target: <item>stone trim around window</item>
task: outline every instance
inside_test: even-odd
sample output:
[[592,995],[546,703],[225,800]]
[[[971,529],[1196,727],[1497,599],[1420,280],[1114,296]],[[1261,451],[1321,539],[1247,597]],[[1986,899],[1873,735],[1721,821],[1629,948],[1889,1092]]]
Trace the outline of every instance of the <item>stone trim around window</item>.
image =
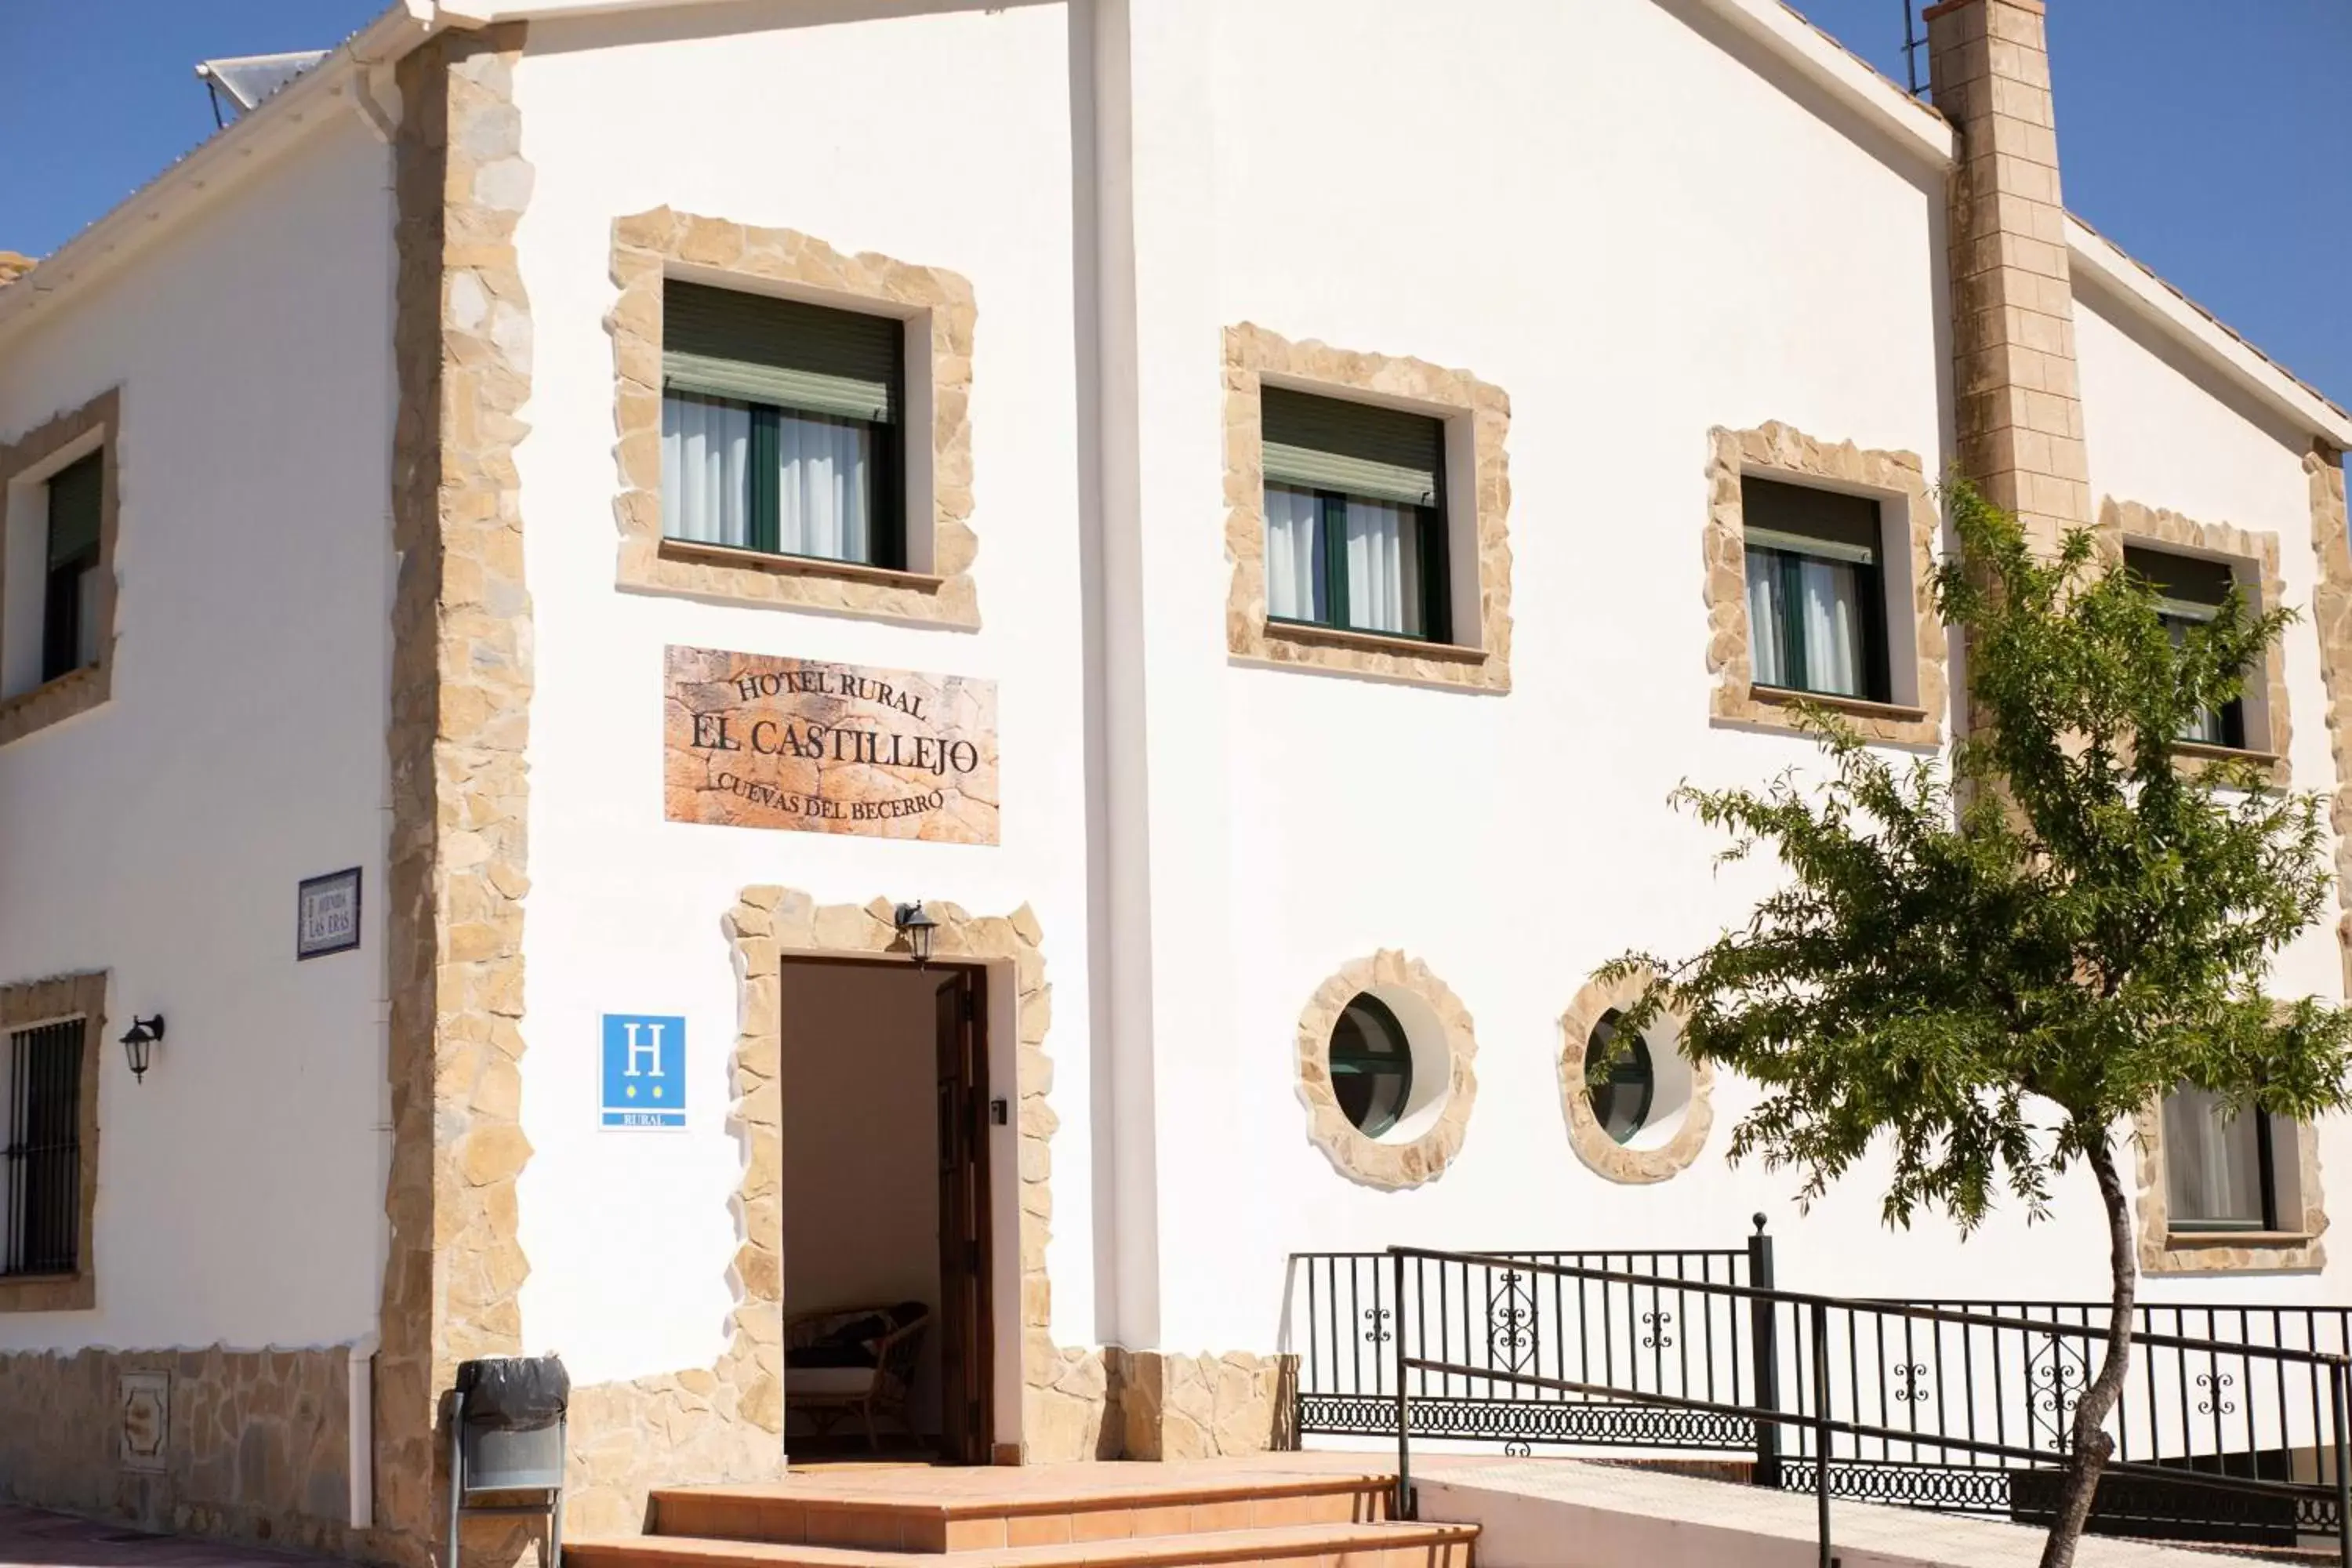
[[[1704,594],[1707,616],[1706,668],[1715,678],[1710,711],[1717,722],[1781,731],[1796,730],[1793,704],[1804,700],[1838,712],[1870,742],[1925,748],[1941,746],[1947,696],[1947,636],[1936,609],[1932,582],[1939,522],[1920,458],[1910,452],[1857,448],[1851,441],[1832,446],[1774,420],[1750,431],[1715,427],[1709,431],[1708,512],[1703,534]],[[1906,702],[1884,704],[1754,686],[1746,585],[1742,478],[1749,475],[1875,496],[1908,522],[1907,583],[1889,584],[1889,659],[1896,687],[1909,686]],[[1907,591],[1913,612],[1906,626],[1899,614],[1899,596]]]
[[[2117,560],[2125,544],[2176,549],[2226,559],[2241,584],[2252,584],[2259,597],[2258,613],[2279,607],[2285,600],[2280,571],[2280,542],[2277,533],[2245,530],[2223,523],[2201,523],[2175,512],[2111,497],[2102,498],[2096,530],[2103,550]],[[2180,764],[2192,772],[2218,760],[2237,759],[2256,763],[2270,784],[2284,790],[2293,784],[2288,753],[2292,733],[2283,638],[2268,647],[2262,679],[2248,680],[2248,697],[2260,700],[2264,734],[2257,735],[2251,722],[2244,751],[2183,742],[2177,752]]]
[[1713,1064],[1703,1060],[1689,1061],[1692,1079],[1689,1104],[1679,1127],[1666,1142],[1653,1148],[1634,1148],[1617,1142],[1601,1125],[1591,1108],[1585,1080],[1586,1058],[1592,1031],[1609,1012],[1631,1007],[1653,978],[1645,972],[1610,982],[1595,979],[1580,990],[1560,1019],[1561,1046],[1558,1063],[1559,1088],[1571,1148],[1585,1165],[1605,1179],[1630,1185],[1662,1182],[1694,1164],[1712,1128]]
[[2158,1275],[2240,1272],[2316,1272],[2326,1265],[2321,1237],[2327,1226],[2315,1137],[2308,1124],[2294,1124],[2296,1190],[2302,1210],[2295,1230],[2278,1233],[2219,1232],[2178,1234],[2170,1229],[2159,1106],[2150,1106],[2132,1118],[2132,1139],[2137,1150],[2137,1257],[2143,1274]]
[[[1228,650],[1236,659],[1500,694],[1509,689],[1511,553],[1507,521],[1510,494],[1506,446],[1511,412],[1507,394],[1468,374],[1416,359],[1342,351],[1315,341],[1295,342],[1246,321],[1223,331],[1225,542],[1233,570],[1227,611]],[[1458,606],[1465,528],[1476,563],[1475,641],[1439,645],[1342,629],[1272,624],[1267,620],[1261,389],[1268,378],[1277,384],[1344,397],[1353,394],[1440,418],[1446,424],[1449,549],[1455,566]],[[1456,455],[1459,433],[1472,436],[1467,466]],[[1456,610],[1456,639],[1469,630]]]
[[[666,206],[614,219],[611,268],[620,294],[606,320],[615,357],[620,586],[733,603],[793,606],[975,631],[981,624],[975,584],[971,404],[976,304],[971,285],[958,273],[866,252],[851,256],[798,232],[674,212]],[[928,492],[931,531],[927,541],[909,538],[909,559],[928,569],[904,572],[665,540],[661,512],[662,280],[670,272],[716,286],[774,292],[776,283],[827,302],[901,317],[928,325],[929,353],[908,353],[907,429],[931,425],[929,447],[905,453],[910,529]]]
[[[21,492],[89,449],[100,451],[102,474],[99,574],[99,649],[97,661],[0,701],[0,746],[105,703],[110,695],[118,585],[115,572],[119,509],[120,388],[113,388],[29,431],[14,443],[0,444],[0,522],[15,509]],[[0,604],[5,604],[5,562],[0,562]]]
[[[1371,957],[1349,961],[1318,988],[1300,1016],[1296,1039],[1299,1097],[1307,1112],[1307,1135],[1343,1175],[1370,1187],[1393,1191],[1418,1186],[1440,1176],[1460,1151],[1476,1095],[1475,1030],[1469,1013],[1454,994],[1421,962],[1397,951],[1382,950]],[[1442,1039],[1429,1042],[1416,1035],[1413,1018],[1402,1018],[1413,1050],[1415,1076],[1425,1070],[1421,1053],[1423,1046],[1442,1044],[1447,1062],[1446,1093],[1433,1122],[1416,1137],[1393,1142],[1370,1137],[1351,1123],[1337,1100],[1329,1067],[1329,1040],[1342,1012],[1358,994],[1369,992],[1407,994],[1425,1005]]]
[[99,1178],[100,1121],[98,1112],[108,975],[103,972],[86,972],[0,987],[0,1036],[34,1025],[80,1017],[86,1020],[78,1097],[79,1190],[78,1262],[72,1275],[0,1278],[0,1313],[89,1310],[95,1308],[94,1213]]

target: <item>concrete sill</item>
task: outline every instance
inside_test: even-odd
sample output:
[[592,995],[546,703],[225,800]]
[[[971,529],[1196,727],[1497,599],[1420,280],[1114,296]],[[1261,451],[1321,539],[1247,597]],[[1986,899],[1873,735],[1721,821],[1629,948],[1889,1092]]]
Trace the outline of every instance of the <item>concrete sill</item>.
[[2244,762],[2263,767],[2273,766],[2283,759],[2276,752],[2229,747],[2200,742],[2180,741],[2174,743],[2174,750],[2177,756],[2198,759]]
[[863,563],[787,554],[664,537],[658,543],[662,558],[713,564],[783,575],[817,575],[904,588],[917,592],[936,593],[947,580],[938,575],[877,567]]
[[1757,701],[1787,704],[1808,702],[1833,710],[1862,717],[1892,720],[1909,722],[1923,721],[1929,717],[1927,709],[1886,703],[1837,695],[1756,684],[1749,689]]
[[1482,648],[1299,622],[1267,619],[1264,629],[1268,639],[1355,648],[1412,658],[1475,665],[1484,662],[1487,655]]
[[2310,1233],[2295,1232],[2244,1230],[2188,1231],[2173,1230],[2167,1233],[2164,1244],[2168,1247],[2282,1247],[2304,1246],[2315,1239]]

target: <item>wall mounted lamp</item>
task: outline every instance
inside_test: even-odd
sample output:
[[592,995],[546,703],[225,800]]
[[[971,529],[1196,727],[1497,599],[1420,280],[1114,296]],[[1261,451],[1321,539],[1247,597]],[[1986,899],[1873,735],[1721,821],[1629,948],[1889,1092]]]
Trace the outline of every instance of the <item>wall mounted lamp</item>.
[[165,1019],[160,1014],[142,1019],[134,1015],[131,1027],[121,1038],[135,1081],[142,1081],[150,1066],[152,1048],[165,1037]]
[[894,923],[898,932],[906,941],[919,970],[927,967],[932,952],[937,922],[926,913],[920,900],[908,904],[900,904],[894,910]]

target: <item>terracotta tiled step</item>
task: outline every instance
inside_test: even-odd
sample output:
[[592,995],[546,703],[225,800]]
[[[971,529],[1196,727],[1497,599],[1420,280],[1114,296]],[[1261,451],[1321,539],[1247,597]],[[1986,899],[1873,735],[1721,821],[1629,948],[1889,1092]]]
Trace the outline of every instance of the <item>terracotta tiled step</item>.
[[663,1536],[566,1542],[563,1555],[572,1568],[1472,1568],[1476,1526],[1380,1522],[1297,1525],[1017,1547],[974,1547],[944,1553],[755,1542],[729,1542]]
[[652,1530],[660,1536],[924,1552],[1056,1544],[1296,1526],[1369,1523],[1388,1518],[1391,1477],[1328,1468],[1221,1469],[1191,1466],[1099,1464],[1033,1469],[901,1470],[797,1476],[774,1483],[666,1489],[655,1493]]

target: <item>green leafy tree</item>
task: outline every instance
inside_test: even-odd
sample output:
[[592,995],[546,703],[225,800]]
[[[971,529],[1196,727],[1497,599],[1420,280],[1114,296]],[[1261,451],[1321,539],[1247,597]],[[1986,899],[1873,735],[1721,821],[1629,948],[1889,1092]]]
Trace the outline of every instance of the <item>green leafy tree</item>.
[[2116,1137],[2130,1117],[2184,1084],[2284,1118],[2308,1119],[2345,1105],[2352,1014],[2310,998],[2282,1004],[2263,990],[2273,957],[2324,914],[2330,894],[2319,799],[2270,790],[2248,762],[2182,767],[2175,740],[2201,714],[2232,700],[2292,616],[2281,608],[2252,616],[2234,593],[2212,621],[2176,637],[2160,619],[2155,592],[2079,530],[2052,557],[2036,554],[2014,519],[1957,482],[1945,497],[1962,547],[1933,584],[1942,619],[1964,634],[1973,717],[1947,772],[1933,759],[1896,766],[1828,710],[1804,713],[1826,764],[1812,786],[1785,773],[1759,790],[1680,788],[1675,802],[1732,839],[1724,860],[1771,852],[1787,878],[1746,922],[1685,960],[1629,952],[1601,973],[1655,976],[1617,1031],[1625,1039],[1669,1006],[1685,1018],[1684,1048],[1760,1085],[1763,1100],[1734,1130],[1732,1155],[1797,1172],[1809,1202],[1875,1146],[1893,1153],[1884,1219],[1906,1227],[1917,1210],[1941,1210],[1969,1232],[2005,1196],[2040,1218],[2068,1173],[2086,1168],[2108,1223],[2113,1299],[2101,1365],[2077,1404],[2059,1508],[2042,1557],[2044,1568],[2070,1564],[2113,1442],[2102,1428],[2122,1390],[2131,1352],[2137,1257]]

